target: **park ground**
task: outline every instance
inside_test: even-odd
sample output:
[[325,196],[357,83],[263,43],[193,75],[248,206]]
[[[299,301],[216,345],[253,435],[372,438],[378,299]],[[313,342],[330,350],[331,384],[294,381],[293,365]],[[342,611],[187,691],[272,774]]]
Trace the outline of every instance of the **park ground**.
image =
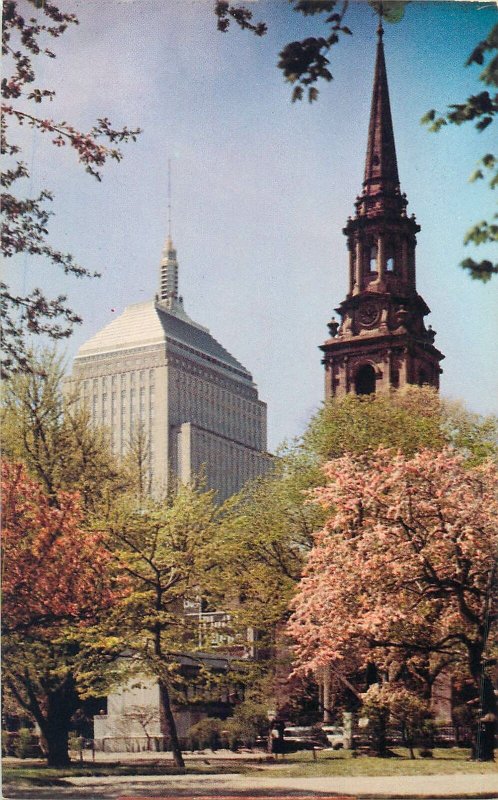
[[435,750],[433,758],[410,760],[405,750],[396,751],[397,758],[383,759],[363,756],[354,759],[349,752],[321,750],[315,761],[309,752],[290,755],[279,761],[268,761],[264,753],[205,752],[186,756],[186,773],[182,774],[174,768],[169,754],[96,754],[96,761],[85,760],[66,769],[49,769],[40,760],[5,759],[3,769],[3,798],[15,800],[125,800],[176,798],[259,798],[317,798],[338,800],[339,796],[351,798],[459,798],[492,798],[498,800],[498,763],[477,763],[469,761],[469,751],[456,748]]

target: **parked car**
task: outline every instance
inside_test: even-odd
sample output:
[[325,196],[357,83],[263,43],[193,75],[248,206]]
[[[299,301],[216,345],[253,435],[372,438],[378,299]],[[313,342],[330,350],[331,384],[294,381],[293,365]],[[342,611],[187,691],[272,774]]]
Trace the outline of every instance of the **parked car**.
[[345,732],[343,726],[335,724],[324,724],[321,729],[325,735],[330,746],[335,750],[344,748],[345,744]]
[[313,726],[307,727],[290,726],[284,729],[284,752],[296,752],[299,750],[306,750],[321,749],[329,747],[329,743],[327,737],[324,733],[321,728]]

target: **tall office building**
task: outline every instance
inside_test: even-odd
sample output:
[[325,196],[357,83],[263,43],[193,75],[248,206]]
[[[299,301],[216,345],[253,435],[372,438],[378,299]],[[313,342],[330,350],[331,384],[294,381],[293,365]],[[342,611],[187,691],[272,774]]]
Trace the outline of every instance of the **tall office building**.
[[154,300],[131,305],[118,317],[96,334],[79,349],[68,384],[77,387],[91,413],[93,422],[109,427],[114,453],[123,456],[134,441],[142,438],[152,491],[159,492],[166,486],[172,473],[185,482],[204,471],[208,488],[217,489],[220,501],[238,491],[246,481],[263,473],[269,464],[266,449],[266,404],[258,399],[258,393],[250,372],[239,362],[204,327],[188,317],[178,292],[178,260],[172,240],[168,235],[162,254],[160,269],[159,291]]

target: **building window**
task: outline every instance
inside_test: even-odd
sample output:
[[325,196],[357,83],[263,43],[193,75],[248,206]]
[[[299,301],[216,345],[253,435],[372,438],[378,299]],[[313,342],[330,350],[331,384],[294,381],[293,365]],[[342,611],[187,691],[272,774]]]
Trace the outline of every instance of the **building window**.
[[357,395],[366,395],[375,393],[376,385],[376,381],[375,370],[371,364],[365,364],[358,369],[355,379],[355,391]]
[[377,268],[377,246],[375,245],[370,248],[369,263],[369,271],[372,272],[376,272]]

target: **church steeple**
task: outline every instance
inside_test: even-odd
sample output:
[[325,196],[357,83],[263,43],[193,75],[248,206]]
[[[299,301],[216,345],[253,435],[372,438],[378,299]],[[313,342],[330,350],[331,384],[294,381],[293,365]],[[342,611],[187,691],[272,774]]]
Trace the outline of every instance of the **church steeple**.
[[363,187],[362,195],[358,199],[357,206],[359,213],[368,214],[382,213],[390,208],[400,210],[403,206],[400,190],[395,144],[383,43],[383,30],[381,19],[379,21],[376,58],[369,127]]
[[406,211],[407,199],[400,189],[383,42],[383,27],[379,21],[372,98],[364,178],[362,191],[355,201],[356,214],[349,218],[343,231],[347,238],[349,254],[349,292],[337,310],[342,322],[329,322],[330,338],[323,344],[327,397],[352,392],[363,394],[415,383],[439,386],[439,362],[444,356],[433,346],[435,332],[425,327],[424,318],[429,312],[429,308],[417,292],[415,263],[416,235],[420,230],[414,216],[408,217]]

